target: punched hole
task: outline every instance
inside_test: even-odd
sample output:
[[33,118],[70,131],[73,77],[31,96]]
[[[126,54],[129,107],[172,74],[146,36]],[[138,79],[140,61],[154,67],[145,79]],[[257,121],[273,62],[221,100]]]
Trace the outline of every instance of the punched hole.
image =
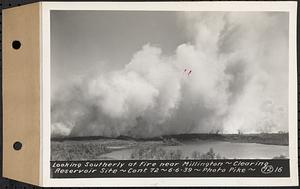
[[13,144],[13,148],[18,151],[19,150],[22,148],[22,143],[18,141]]
[[21,42],[17,40],[14,40],[12,43],[12,45],[13,49],[17,49],[16,50],[20,48],[21,46]]

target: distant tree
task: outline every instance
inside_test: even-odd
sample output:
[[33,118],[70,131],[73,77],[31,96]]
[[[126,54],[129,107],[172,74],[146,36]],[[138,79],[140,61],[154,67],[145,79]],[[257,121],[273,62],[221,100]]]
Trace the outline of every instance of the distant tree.
[[239,135],[242,135],[243,134],[242,130],[239,129],[238,132]]

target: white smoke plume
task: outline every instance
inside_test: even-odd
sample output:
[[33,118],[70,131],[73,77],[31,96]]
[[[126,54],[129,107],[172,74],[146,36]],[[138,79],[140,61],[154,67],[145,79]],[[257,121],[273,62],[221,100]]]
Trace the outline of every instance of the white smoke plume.
[[189,42],[179,45],[173,55],[165,55],[159,47],[150,43],[143,46],[122,69],[110,72],[85,76],[82,80],[73,83],[58,90],[52,97],[51,117],[52,125],[52,136],[105,136],[114,137],[122,135],[137,137],[149,137],[172,134],[203,132],[246,133],[288,131],[288,108],[288,26],[281,23],[288,23],[288,17],[283,13],[218,13],[214,12],[206,13],[193,12],[193,13],[179,13],[180,20],[189,23],[186,27],[193,40]]

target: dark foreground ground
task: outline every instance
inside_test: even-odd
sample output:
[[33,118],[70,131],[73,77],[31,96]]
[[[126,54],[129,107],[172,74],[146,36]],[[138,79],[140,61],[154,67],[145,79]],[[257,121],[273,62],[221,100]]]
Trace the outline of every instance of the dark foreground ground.
[[[196,150],[187,156],[183,154],[182,150],[174,150],[174,146],[186,145],[191,143],[196,144],[203,142],[219,142],[219,141],[235,143],[252,143],[272,145],[288,146],[288,133],[270,133],[266,134],[190,134],[170,135],[152,138],[134,138],[126,136],[122,136],[115,138],[110,138],[97,136],[85,137],[52,138],[51,145],[51,160],[88,160],[111,159],[111,157],[107,157],[104,155],[117,151],[129,153],[129,159],[220,159],[227,158],[216,152],[212,148],[204,152]],[[279,154],[272,158],[288,158],[281,154]]]

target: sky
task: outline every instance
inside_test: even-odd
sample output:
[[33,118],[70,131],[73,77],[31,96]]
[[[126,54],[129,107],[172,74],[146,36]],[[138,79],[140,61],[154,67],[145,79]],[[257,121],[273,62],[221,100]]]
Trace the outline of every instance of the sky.
[[89,136],[93,135],[112,136],[127,135],[137,137],[150,137],[168,134],[221,132],[226,133],[250,133],[288,131],[288,13],[280,12],[175,12],[127,11],[51,11],[51,126],[53,136]]
[[125,64],[129,62],[135,52],[141,49],[144,44],[150,43],[158,46],[163,49],[164,53],[171,54],[175,52],[177,46],[189,40],[185,28],[181,25],[180,21],[176,19],[176,12],[144,12],[140,11],[132,12],[125,11],[121,12],[113,11],[52,11],[51,16],[51,37],[52,53],[51,59],[53,63],[51,64],[52,78],[57,80],[54,84],[54,91],[56,86],[64,82],[65,78],[71,78],[87,74],[95,69],[107,71],[122,68]]

